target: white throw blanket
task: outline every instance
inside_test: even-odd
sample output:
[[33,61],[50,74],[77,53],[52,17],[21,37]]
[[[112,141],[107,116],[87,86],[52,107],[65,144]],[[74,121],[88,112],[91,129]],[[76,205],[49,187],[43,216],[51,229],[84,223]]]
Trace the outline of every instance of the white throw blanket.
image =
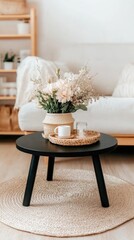
[[35,87],[33,81],[32,83],[31,78],[37,78],[39,77],[39,73],[38,68],[40,69],[40,76],[42,80],[44,83],[45,84],[49,78],[58,76],[56,74],[56,69],[59,68],[61,69],[61,73],[64,72],[68,71],[68,69],[65,65],[65,64],[58,62],[54,62],[45,60],[38,57],[31,56],[26,58],[25,58],[20,65],[17,70],[17,81],[16,79],[17,85],[17,92],[15,105],[14,107],[18,109],[19,108],[23,105],[27,103],[32,100],[31,95],[31,94]]

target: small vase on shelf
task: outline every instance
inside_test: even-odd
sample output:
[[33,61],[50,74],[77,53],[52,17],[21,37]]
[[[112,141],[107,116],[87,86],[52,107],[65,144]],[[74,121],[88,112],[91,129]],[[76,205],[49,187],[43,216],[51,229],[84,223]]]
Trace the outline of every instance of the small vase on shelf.
[[13,62],[4,62],[4,69],[7,70],[12,70],[13,68]]
[[30,32],[30,23],[26,21],[22,21],[18,22],[17,26],[17,30],[18,34],[23,35],[31,33]]
[[9,70],[13,69],[14,64],[15,54],[11,51],[10,51],[5,54],[3,62],[4,62],[4,68],[5,70]]

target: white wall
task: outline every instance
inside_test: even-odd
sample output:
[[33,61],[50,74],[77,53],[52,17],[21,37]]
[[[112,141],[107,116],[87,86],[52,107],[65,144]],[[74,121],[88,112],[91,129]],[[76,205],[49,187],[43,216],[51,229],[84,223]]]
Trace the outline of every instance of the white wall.
[[96,79],[101,89],[105,85],[108,94],[113,89],[123,67],[126,63],[134,61],[134,12],[133,14],[134,6],[134,0],[26,0],[37,8],[37,17],[38,23],[37,27],[38,37],[38,55],[46,59],[66,61],[71,68],[76,69],[80,66],[88,63],[92,70],[93,74],[96,74]]
[[63,45],[72,43],[75,44],[108,43],[134,43],[134,30],[133,32],[134,16],[133,12],[134,6],[134,0],[67,0],[29,0],[28,2],[34,3],[38,7],[39,33],[39,41],[41,45],[39,49],[43,47],[45,52],[45,46],[55,48],[59,50]]
[[134,12],[133,14],[134,6],[134,0],[36,0],[32,1],[29,0],[30,3],[34,3],[38,9],[38,45],[39,55],[48,59],[59,60],[67,62],[69,66],[70,66],[74,69],[88,63],[91,68],[92,72],[96,75],[95,79],[101,90],[105,86],[107,93],[110,93],[113,89],[119,77],[121,71],[125,64],[129,62],[134,62]]

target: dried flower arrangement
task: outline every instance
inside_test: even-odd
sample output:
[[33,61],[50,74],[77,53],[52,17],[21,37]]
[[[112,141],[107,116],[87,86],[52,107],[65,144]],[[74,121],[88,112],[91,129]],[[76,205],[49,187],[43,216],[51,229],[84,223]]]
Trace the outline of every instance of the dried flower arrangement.
[[48,82],[44,84],[41,78],[40,77],[40,71],[38,67],[38,77],[34,78],[33,76],[32,80],[36,86],[34,93],[32,93],[32,98],[37,100],[38,105],[49,113],[68,113],[77,111],[78,109],[87,110],[87,107],[90,102],[91,104],[93,100],[97,100],[99,98],[92,84],[92,77],[87,67],[82,67],[84,68],[81,68],[78,74],[73,74],[75,73],[69,72],[66,73],[62,76],[60,76],[60,69],[57,69],[57,77],[54,79],[48,79]]

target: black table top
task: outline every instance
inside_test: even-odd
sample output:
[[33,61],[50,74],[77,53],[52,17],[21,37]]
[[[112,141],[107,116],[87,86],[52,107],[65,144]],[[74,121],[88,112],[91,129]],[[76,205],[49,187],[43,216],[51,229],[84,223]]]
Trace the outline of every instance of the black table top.
[[62,157],[73,157],[86,156],[95,154],[99,154],[109,152],[113,150],[117,147],[117,139],[109,135],[101,133],[101,136],[99,141],[95,143],[90,145],[78,146],[62,146],[54,144],[51,143],[48,139],[44,139],[41,132],[37,132],[31,134],[19,137],[16,141],[16,148],[23,152],[35,155],[43,156]]

